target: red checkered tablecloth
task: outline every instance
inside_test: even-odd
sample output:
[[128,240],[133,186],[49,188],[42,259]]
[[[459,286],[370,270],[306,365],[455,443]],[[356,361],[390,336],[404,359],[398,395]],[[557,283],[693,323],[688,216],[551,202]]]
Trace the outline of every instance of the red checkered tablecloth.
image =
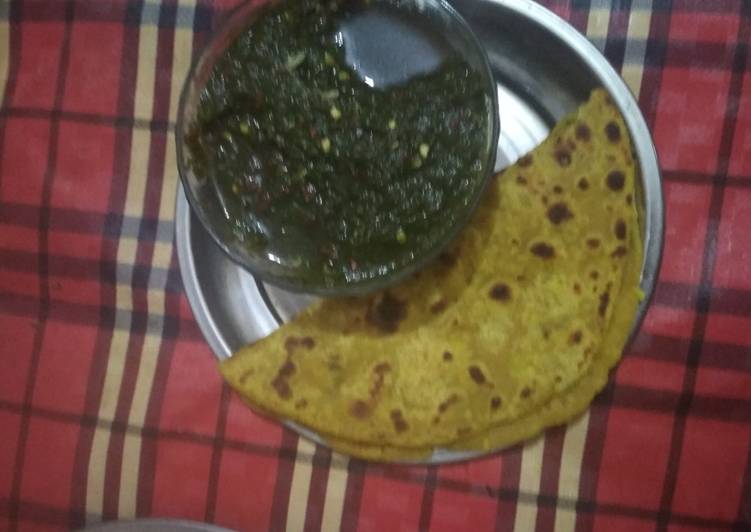
[[434,531],[751,530],[751,71],[749,67],[751,0],[547,0],[542,2],[586,34],[605,54],[632,88],[653,132],[664,169],[667,216],[665,258],[653,306],[636,341],[588,413],[571,425],[546,431],[544,437],[482,460],[439,467],[404,467],[370,464],[331,453],[250,412],[223,384],[184,297],[173,245],[176,174],[173,132],[178,95],[192,55],[233,2],[0,0],[0,447],[0,530],[63,530],[103,520],[156,516],[206,521],[241,530],[429,530]]

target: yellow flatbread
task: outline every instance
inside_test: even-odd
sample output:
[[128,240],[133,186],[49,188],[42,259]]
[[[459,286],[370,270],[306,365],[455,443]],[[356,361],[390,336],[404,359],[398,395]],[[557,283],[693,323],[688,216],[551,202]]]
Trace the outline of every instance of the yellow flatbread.
[[484,450],[504,446],[532,436],[548,425],[563,423],[581,411],[604,384],[610,367],[618,360],[635,316],[642,251],[634,199],[635,169],[626,126],[604,91],[597,90],[578,112],[562,121],[540,147],[494,179],[478,212],[451,250],[428,268],[400,285],[369,297],[326,300],[314,305],[270,336],[242,349],[220,367],[232,387],[259,409],[297,422],[322,434],[336,449],[375,459],[422,457],[435,447]]

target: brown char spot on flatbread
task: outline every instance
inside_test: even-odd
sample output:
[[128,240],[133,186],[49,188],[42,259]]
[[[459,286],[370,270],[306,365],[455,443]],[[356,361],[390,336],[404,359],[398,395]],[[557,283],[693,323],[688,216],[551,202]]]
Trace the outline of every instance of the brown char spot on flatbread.
[[516,179],[516,183],[520,185],[525,185],[529,182],[527,180],[524,176],[520,175],[517,175]]
[[575,133],[576,138],[582,141],[588,142],[591,137],[591,131],[588,125],[580,121],[576,126]]
[[453,360],[453,354],[449,351],[444,351],[442,357],[444,361],[448,362]]
[[605,133],[608,139],[611,143],[615,143],[621,141],[621,132],[620,128],[617,123],[612,121],[605,125]]
[[543,259],[551,259],[555,257],[555,250],[553,246],[544,242],[536,242],[530,249],[531,253]]
[[350,404],[349,413],[354,417],[361,420],[366,418],[370,416],[371,412],[371,408],[368,403],[362,400],[355,400]]
[[459,401],[459,397],[455,394],[451,394],[448,398],[439,404],[438,408],[438,412],[441,414],[445,413],[448,409],[452,405]]
[[430,305],[429,310],[431,313],[436,314],[443,312],[447,306],[447,302],[445,298],[442,298]]
[[307,400],[303,398],[303,399],[298,400],[295,404],[295,408],[299,410],[305,408],[308,404]]
[[589,182],[585,177],[581,177],[583,178],[580,178],[577,184],[578,188],[581,190],[587,190],[589,187]]
[[285,340],[284,345],[285,349],[289,355],[299,344],[299,339],[295,337],[291,336]]
[[551,223],[558,225],[564,221],[573,218],[573,214],[569,208],[566,202],[557,202],[549,207],[547,211],[547,216]]
[[407,311],[405,302],[395,297],[387,291],[380,297],[373,300],[367,309],[366,318],[369,323],[376,328],[385,333],[393,333],[397,331],[400,323],[406,317]]
[[554,155],[557,162],[561,167],[568,167],[571,163],[571,154],[568,148],[559,148],[555,151]]
[[597,280],[599,277],[599,272],[598,272],[595,270],[594,270],[589,273],[589,277],[593,280]]
[[500,407],[502,403],[502,399],[498,396],[493,396],[490,402],[490,406],[492,410],[496,410]]
[[376,400],[379,395],[385,379],[385,374],[391,371],[391,367],[389,363],[385,362],[381,362],[374,367],[373,370],[374,377],[373,378],[373,384],[369,391],[369,395],[372,400]]
[[246,370],[242,373],[238,379],[239,384],[244,384],[248,378],[254,374],[255,370],[251,368],[251,369]]
[[581,287],[579,283],[574,283],[573,288],[573,289],[576,294],[581,294]]
[[557,185],[556,184],[553,188],[553,192],[556,194],[561,194],[563,193],[563,189],[561,186]]
[[289,377],[293,375],[296,369],[295,364],[291,361],[288,358],[279,369],[276,376],[271,383],[272,387],[276,390],[277,394],[283,399],[289,399],[292,394],[288,381]]
[[613,258],[621,258],[627,255],[627,248],[624,246],[618,246],[611,254],[612,259]]
[[622,190],[625,184],[625,176],[623,172],[619,170],[613,170],[607,175],[606,182],[607,185],[610,190],[617,192]]
[[401,433],[407,430],[409,427],[402,414],[401,410],[395,409],[390,412],[390,417],[393,423],[395,429],[397,433]]
[[518,167],[527,167],[531,165],[533,161],[533,157],[531,154],[527,154],[519,159],[517,163]]
[[631,194],[628,194],[625,199],[627,204],[627,205],[631,205],[633,201],[633,198]]
[[614,231],[615,235],[619,240],[623,240],[626,238],[627,228],[625,221],[619,218],[615,223],[614,227]]
[[290,360],[286,360],[279,370],[278,375],[282,377],[287,378],[294,374],[296,367],[294,363]]
[[587,246],[592,249],[597,249],[600,245],[600,240],[596,238],[590,238],[586,240],[586,242]]
[[508,301],[511,297],[511,289],[507,284],[503,283],[497,283],[490,289],[489,293],[489,297],[495,300],[500,301]]
[[480,385],[486,382],[486,378],[484,374],[481,369],[477,366],[469,366],[468,370],[470,378],[477,384]]
[[525,386],[521,391],[519,396],[523,399],[528,399],[526,398],[530,397],[533,392],[533,391],[529,386]]
[[581,331],[579,330],[575,330],[570,336],[568,341],[572,344],[579,344],[581,341],[583,336]]
[[284,347],[288,354],[291,354],[296,348],[301,346],[309,350],[315,346],[315,342],[312,337],[306,336],[301,338],[290,336],[285,340]]
[[605,317],[609,303],[610,299],[610,294],[609,289],[600,295],[598,309],[598,313],[601,317]]

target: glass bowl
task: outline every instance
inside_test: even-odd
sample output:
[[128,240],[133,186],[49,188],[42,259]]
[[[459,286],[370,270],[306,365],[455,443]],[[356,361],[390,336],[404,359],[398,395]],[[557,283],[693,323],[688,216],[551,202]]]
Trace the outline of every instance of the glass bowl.
[[499,125],[496,87],[484,49],[459,14],[443,0],[366,0],[368,7],[354,16],[344,16],[338,27],[338,36],[344,47],[347,65],[368,85],[387,89],[434,70],[448,58],[459,58],[481,78],[485,93],[487,116],[484,141],[474,174],[466,179],[468,192],[460,202],[435,221],[437,229],[427,238],[427,244],[415,247],[406,245],[384,255],[383,259],[348,257],[353,267],[331,273],[308,256],[309,242],[288,236],[296,232],[281,224],[271,224],[266,228],[268,237],[263,245],[250,245],[238,233],[236,222],[214,179],[196,175],[191,164],[191,152],[186,143],[186,137],[197,115],[201,96],[217,62],[236,39],[264,14],[290,0],[279,0],[259,4],[253,1],[241,4],[230,13],[197,56],[183,87],[179,104],[176,132],[177,164],[184,190],[192,211],[219,247],[233,260],[261,280],[288,290],[326,296],[363,294],[389,286],[423,267],[440,253],[457,235],[476,207],[494,168]]

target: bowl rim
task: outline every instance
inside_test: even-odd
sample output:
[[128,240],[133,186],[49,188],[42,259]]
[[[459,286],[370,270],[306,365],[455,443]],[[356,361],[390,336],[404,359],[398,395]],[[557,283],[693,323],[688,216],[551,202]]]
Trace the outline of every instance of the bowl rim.
[[[195,196],[189,181],[184,155],[185,115],[188,96],[197,71],[211,48],[224,37],[230,27],[241,17],[245,17],[248,27],[255,18],[289,0],[268,0],[260,4],[255,0],[245,0],[231,9],[195,54],[182,85],[178,104],[174,138],[178,173],[191,210],[220,249],[235,263],[260,280],[288,291],[326,297],[364,295],[395,285],[426,266],[451,244],[470,221],[494,174],[497,154],[497,144],[500,133],[500,116],[495,83],[490,63],[485,48],[469,25],[456,9],[445,0],[414,0],[416,4],[431,3],[446,13],[465,34],[481,61],[481,73],[487,86],[486,91],[490,106],[491,121],[484,164],[485,172],[461,214],[449,230],[436,239],[432,247],[400,268],[392,271],[388,275],[366,278],[360,281],[331,286],[320,284],[312,286],[293,282],[294,277],[283,277],[254,267],[238,253],[225,243],[208,218],[199,200]],[[234,35],[228,42],[233,42],[238,36]]]

